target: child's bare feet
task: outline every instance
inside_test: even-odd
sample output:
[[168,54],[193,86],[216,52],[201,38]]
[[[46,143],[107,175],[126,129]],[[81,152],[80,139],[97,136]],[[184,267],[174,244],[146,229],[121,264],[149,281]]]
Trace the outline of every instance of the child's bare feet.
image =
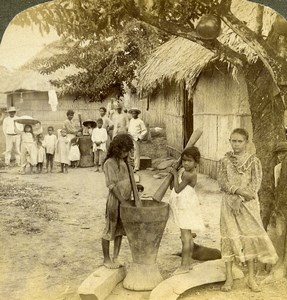
[[103,264],[106,268],[111,269],[116,269],[121,267],[116,263],[110,260],[106,260],[106,262],[105,260]]
[[224,284],[221,288],[221,291],[226,292],[230,292],[232,289],[233,283],[233,279],[227,279]]
[[254,292],[261,292],[261,288],[260,288],[254,279],[248,279],[247,282],[248,287]]
[[122,267],[124,265],[118,261],[118,258],[113,258],[113,263],[119,267]]

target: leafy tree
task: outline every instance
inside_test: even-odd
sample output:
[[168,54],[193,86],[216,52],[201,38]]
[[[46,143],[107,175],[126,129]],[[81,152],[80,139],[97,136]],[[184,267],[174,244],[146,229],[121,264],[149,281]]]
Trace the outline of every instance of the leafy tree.
[[[127,18],[123,24],[113,22],[112,16],[100,17],[98,11],[92,8],[93,1],[85,1],[85,7],[81,7],[81,1],[55,1],[55,3],[47,3],[39,7],[35,7],[17,16],[13,23],[17,25],[26,25],[32,24],[38,26],[41,32],[48,32],[52,29],[56,29],[57,33],[62,37],[62,42],[58,44],[58,53],[46,59],[35,59],[32,64],[23,66],[39,70],[43,74],[50,74],[61,68],[66,68],[73,65],[79,69],[78,74],[70,75],[62,80],[51,80],[52,84],[59,88],[61,94],[70,94],[75,95],[76,99],[83,98],[89,101],[101,101],[110,94],[123,95],[123,81],[135,92],[135,88],[132,83],[136,70],[140,64],[144,62],[153,49],[167,40],[168,35],[143,22],[137,20],[133,18]],[[114,6],[108,9],[114,10]],[[99,20],[95,24],[95,19]]]
[[139,21],[132,20],[126,26],[118,35],[113,35],[106,38],[95,37],[85,40],[83,39],[79,40],[72,37],[65,37],[62,42],[59,53],[45,60],[41,59],[34,61],[31,67],[39,70],[43,74],[48,74],[53,72],[60,68],[66,68],[72,65],[76,66],[79,70],[78,74],[71,75],[62,80],[52,80],[51,83],[60,89],[62,94],[71,94],[76,96],[76,99],[83,98],[89,101],[101,101],[111,94],[121,95],[123,92],[123,82],[126,82],[133,92],[135,88],[132,82],[135,77],[135,72],[139,65],[144,62],[154,47],[158,46],[166,40],[166,36],[162,34],[160,35],[151,27]]
[[[287,93],[287,55],[286,51],[287,21],[278,15],[267,37],[262,35],[263,7],[258,5],[256,18],[258,25],[256,31],[251,30],[245,23],[237,18],[231,11],[232,0],[105,0],[88,0],[83,3],[78,0],[63,1],[55,1],[55,20],[58,33],[69,36],[79,40],[94,36],[100,39],[111,34],[116,35],[123,30],[132,19],[140,21],[153,26],[159,30],[168,34],[185,38],[197,43],[217,54],[219,61],[225,61],[242,70],[246,78],[254,134],[253,139],[257,150],[257,154],[262,163],[264,175],[260,195],[263,222],[266,229],[273,209],[274,197],[273,170],[275,159],[272,151],[277,141],[285,139],[284,120],[285,103],[284,98]],[[235,51],[227,43],[223,43],[216,39],[204,39],[198,32],[195,25],[204,14],[211,14],[220,18],[221,22],[232,30],[247,44],[255,51],[259,58],[256,62],[250,62],[245,54]],[[38,15],[36,10],[18,17],[15,21],[19,24],[27,22],[27,17],[45,19],[45,31],[52,25],[51,20],[44,18],[44,13]],[[50,15],[48,7],[45,15]],[[284,258],[287,262],[287,254]],[[282,242],[286,240],[286,235]]]

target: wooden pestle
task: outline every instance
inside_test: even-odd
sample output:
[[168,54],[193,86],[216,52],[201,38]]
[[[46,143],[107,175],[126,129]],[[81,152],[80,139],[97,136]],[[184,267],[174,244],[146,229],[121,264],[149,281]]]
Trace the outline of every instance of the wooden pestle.
[[[171,174],[169,174],[164,180],[155,193],[152,198],[153,198],[153,200],[160,202],[163,198],[165,194],[173,179],[173,175]],[[201,130],[203,129],[199,128],[194,131],[193,132],[189,139],[188,143],[186,144],[185,149],[194,145],[201,136],[203,131]],[[180,158],[175,162],[174,167],[174,168],[178,169],[180,166],[181,162],[181,158]]]
[[128,169],[130,181],[132,188],[132,190],[135,202],[135,206],[137,207],[141,207],[143,206],[140,198],[139,195],[136,184],[134,176],[134,174],[133,170],[131,166],[128,162],[126,162]]

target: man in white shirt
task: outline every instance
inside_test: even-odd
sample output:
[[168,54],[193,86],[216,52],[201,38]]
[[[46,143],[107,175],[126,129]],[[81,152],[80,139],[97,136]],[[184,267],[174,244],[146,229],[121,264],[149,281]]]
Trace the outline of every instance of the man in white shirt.
[[15,152],[16,165],[20,165],[20,135],[15,132],[15,125],[14,121],[19,118],[16,115],[16,108],[12,106],[6,111],[9,115],[3,121],[3,131],[5,136],[6,142],[5,161],[5,165],[8,166],[10,165],[11,155],[11,153],[14,146]]
[[129,124],[129,119],[126,113],[123,112],[123,106],[121,102],[117,102],[114,104],[115,110],[115,111],[113,114],[111,119],[114,125],[113,139],[117,134],[122,133],[127,133]]
[[134,146],[134,165],[135,163],[134,170],[135,172],[139,170],[140,168],[140,142],[144,137],[146,135],[147,131],[146,127],[143,121],[138,116],[141,112],[138,108],[133,108],[129,110],[129,112],[132,116],[132,118],[129,123],[128,132],[132,137],[133,138]]

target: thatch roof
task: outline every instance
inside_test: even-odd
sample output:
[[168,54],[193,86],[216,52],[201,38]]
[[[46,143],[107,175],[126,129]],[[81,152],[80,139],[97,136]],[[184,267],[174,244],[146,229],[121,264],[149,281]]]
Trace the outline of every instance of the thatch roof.
[[[215,55],[214,53],[196,43],[186,39],[177,37],[167,42],[161,46],[153,53],[148,61],[139,71],[139,89],[141,93],[145,92],[150,93],[157,87],[163,84],[164,80],[179,82],[184,81],[188,90],[193,86],[197,78],[206,66]],[[257,58],[256,54],[240,37],[224,24],[222,24],[222,32],[218,40],[222,43],[228,46],[234,50],[245,55],[250,62],[254,62]],[[256,12],[257,4],[241,0],[233,0],[231,10],[237,18],[245,22],[250,29],[254,30],[256,26]],[[264,12],[262,34],[267,35],[276,16],[276,13],[265,6]]]
[[146,90],[152,90],[163,83],[164,80],[179,82],[184,80],[187,86],[192,87],[202,70],[206,65],[215,55],[215,54],[199,45],[183,38],[175,38],[160,46],[159,48],[150,58],[145,66],[141,69],[139,79],[139,86]]
[[52,56],[57,54],[64,53],[61,49],[61,44],[64,43],[60,40],[48,44],[45,48],[40,51],[26,63],[17,70],[9,74],[5,77],[0,78],[0,93],[9,93],[17,91],[41,91],[58,90],[51,84],[51,80],[61,80],[68,76],[76,74],[81,70],[72,65],[66,68],[60,69],[53,73],[44,75],[40,73],[37,69],[37,62],[40,60],[47,59]]

